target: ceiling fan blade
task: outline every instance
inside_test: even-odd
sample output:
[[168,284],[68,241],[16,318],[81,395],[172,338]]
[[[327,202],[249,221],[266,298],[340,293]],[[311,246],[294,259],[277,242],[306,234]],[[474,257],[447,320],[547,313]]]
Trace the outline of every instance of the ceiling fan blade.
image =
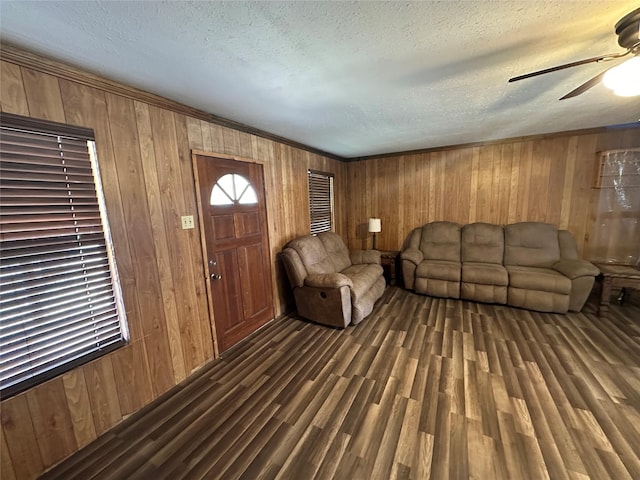
[[628,54],[631,50],[625,52],[620,54],[611,54],[603,55],[582,60],[549,68],[518,76],[509,79],[508,82],[513,82],[537,76],[556,71],[573,67],[590,63],[596,62],[623,57]]
[[602,72],[581,85],[564,96],[559,99],[562,100],[580,95],[596,85],[601,81],[605,74],[609,69],[607,69]]

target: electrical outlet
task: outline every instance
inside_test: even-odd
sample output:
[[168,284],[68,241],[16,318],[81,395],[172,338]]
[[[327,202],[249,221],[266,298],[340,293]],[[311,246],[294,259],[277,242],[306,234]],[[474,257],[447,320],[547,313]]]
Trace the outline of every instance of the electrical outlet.
[[193,215],[188,215],[186,216],[182,216],[181,219],[182,225],[182,229],[193,229],[194,227],[194,219]]

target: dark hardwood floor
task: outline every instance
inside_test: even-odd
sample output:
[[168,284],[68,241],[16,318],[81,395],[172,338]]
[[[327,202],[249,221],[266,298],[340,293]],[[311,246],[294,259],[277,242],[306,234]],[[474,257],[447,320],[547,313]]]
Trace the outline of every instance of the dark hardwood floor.
[[580,314],[555,315],[461,301],[434,299],[389,286],[370,317],[358,326],[339,331],[309,323],[290,316],[278,319],[157,402],[135,415],[48,473],[46,479],[197,479],[201,478],[366,479],[410,478],[415,479],[640,479],[640,305],[612,306],[607,318],[597,318],[594,298]]

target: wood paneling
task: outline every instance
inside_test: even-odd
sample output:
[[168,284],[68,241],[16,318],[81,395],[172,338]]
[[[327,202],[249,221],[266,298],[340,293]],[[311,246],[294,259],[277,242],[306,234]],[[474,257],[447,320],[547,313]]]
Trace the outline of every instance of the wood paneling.
[[[7,444],[7,454],[2,455],[2,461],[12,463],[0,465],[0,472],[13,470],[18,478],[35,478],[44,469],[41,453],[39,448],[33,423],[32,414],[28,407],[26,395],[19,395],[3,402],[0,407],[1,423],[4,438]],[[43,390],[43,397],[47,394]]]
[[60,91],[57,78],[50,75],[45,75],[32,70],[24,69],[23,74],[24,85],[30,116],[58,122],[65,122],[65,118]]
[[7,443],[5,439],[4,433],[4,429],[0,429],[0,454],[1,458],[0,465],[0,472],[2,475],[3,480],[14,480],[17,478],[15,473]]
[[0,93],[1,97],[0,104],[2,111],[28,116],[29,112],[21,68],[17,65],[12,64],[5,62],[0,62],[0,75],[1,79],[0,86]]
[[78,449],[62,378],[59,377],[43,384],[39,389],[32,389],[26,393],[27,402],[39,449],[44,465],[53,465]]
[[333,172],[336,177],[336,230],[346,234],[345,190],[346,163],[197,118],[186,108],[172,110],[173,102],[161,102],[155,96],[136,97],[134,90],[123,87],[120,94],[114,83],[74,79],[71,71],[57,71],[44,64],[40,70],[30,59],[29,66],[1,61],[0,104],[2,111],[94,128],[101,175],[132,344],[17,396],[2,402],[2,476],[32,479],[170,389],[213,358],[214,347],[208,312],[199,230],[181,230],[180,216],[197,215],[191,149],[220,153],[264,165],[275,316],[292,306],[285,275],[277,255],[288,240],[309,232],[309,222],[306,172],[308,168]]
[[593,201],[597,191],[593,188],[593,170],[598,152],[609,148],[630,148],[640,146],[640,126],[623,129],[612,129],[599,133],[555,135],[548,138],[520,139],[485,145],[446,149],[408,155],[380,157],[349,163],[347,169],[348,240],[350,248],[370,248],[371,242],[365,224],[369,216],[382,218],[382,231],[378,236],[378,248],[383,249],[400,249],[408,233],[414,228],[430,221],[445,220],[465,224],[475,222],[505,224],[523,221],[539,221],[551,223],[570,230],[576,238],[581,253],[586,252],[593,214]]
[[86,445],[95,439],[97,435],[94,422],[86,383],[83,369],[75,369],[62,376],[65,392],[75,436],[78,447],[80,448]]
[[[122,382],[121,378],[116,379],[115,374],[111,360],[111,356],[106,356],[83,366],[83,369],[88,391],[91,410],[96,431],[98,435],[102,434],[114,425],[119,422],[123,415],[118,397],[116,381]],[[38,392],[39,386],[30,391]],[[123,383],[122,387],[126,387]],[[132,388],[128,386],[125,388]]]

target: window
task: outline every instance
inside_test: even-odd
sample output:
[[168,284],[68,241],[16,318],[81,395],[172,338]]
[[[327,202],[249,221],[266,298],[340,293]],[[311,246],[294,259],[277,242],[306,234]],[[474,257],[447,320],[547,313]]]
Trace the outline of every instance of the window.
[[210,205],[216,206],[229,205],[236,203],[243,205],[256,204],[258,201],[256,193],[254,189],[246,178],[238,174],[226,174],[217,181],[212,190],[210,198]]
[[596,177],[596,192],[598,199],[596,206],[595,217],[589,238],[589,257],[594,261],[601,263],[616,263],[640,266],[640,149],[635,148],[620,150],[612,150],[601,152],[598,158]]
[[315,234],[326,231],[331,231],[333,228],[333,174],[318,171],[308,170],[309,193],[310,215],[310,233]]
[[15,394],[117,348],[129,340],[109,231],[91,130],[21,117],[2,113],[0,128],[0,392],[4,398]]

